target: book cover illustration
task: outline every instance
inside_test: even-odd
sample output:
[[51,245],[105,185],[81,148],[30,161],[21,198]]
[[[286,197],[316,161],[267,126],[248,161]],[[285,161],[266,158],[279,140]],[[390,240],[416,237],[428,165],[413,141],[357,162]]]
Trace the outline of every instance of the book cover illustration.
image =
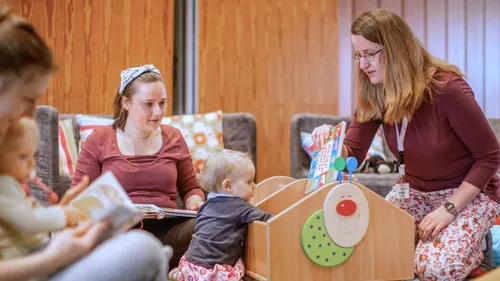
[[94,222],[106,219],[111,222],[112,228],[115,232],[125,231],[131,228],[136,224],[141,221],[144,215],[142,212],[136,210],[131,200],[112,172],[107,171],[103,174],[69,203],[69,205],[79,209],[87,216],[89,220]]
[[315,151],[312,156],[306,187],[306,193],[313,191],[333,181],[337,180],[338,174],[339,172],[334,169],[334,162],[337,157],[341,157],[343,141],[345,135],[347,124],[344,120],[331,129],[330,136],[321,151]]
[[172,217],[186,217],[195,218],[198,211],[195,211],[180,209],[165,208],[159,207],[153,204],[134,204],[135,208],[140,211],[144,213],[144,218],[156,219],[160,219]]

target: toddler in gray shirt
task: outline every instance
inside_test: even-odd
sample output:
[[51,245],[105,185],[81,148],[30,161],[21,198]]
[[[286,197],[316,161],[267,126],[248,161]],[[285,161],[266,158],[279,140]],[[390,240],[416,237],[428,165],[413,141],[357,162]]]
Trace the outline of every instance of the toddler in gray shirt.
[[180,261],[178,268],[172,270],[169,276],[171,280],[197,280],[201,281],[208,280],[224,281],[229,280],[239,280],[243,278],[245,269],[242,259],[246,234],[249,223],[256,220],[267,221],[273,216],[255,207],[248,202],[253,197],[255,186],[254,180],[255,168],[248,154],[224,149],[211,154],[207,159],[200,176],[200,183],[203,189],[209,192],[208,199],[200,208],[198,212],[195,230],[189,248]]

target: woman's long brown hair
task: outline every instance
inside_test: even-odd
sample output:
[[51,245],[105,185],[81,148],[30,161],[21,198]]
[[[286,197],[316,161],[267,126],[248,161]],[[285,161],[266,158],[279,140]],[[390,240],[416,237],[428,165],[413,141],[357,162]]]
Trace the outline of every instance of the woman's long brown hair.
[[382,56],[382,63],[385,67],[383,83],[379,84],[372,84],[368,76],[358,67],[356,76],[357,80],[356,86],[357,92],[357,120],[362,123],[371,120],[382,120],[387,123],[399,122],[405,117],[410,119],[418,108],[425,102],[432,102],[432,88],[440,85],[436,79],[436,73],[447,72],[453,72],[463,77],[464,75],[459,68],[433,56],[424,48],[405,21],[398,15],[389,11],[378,9],[361,14],[353,23],[351,29],[352,35],[360,35],[372,42],[377,43],[383,46]]
[[[31,24],[21,17],[11,14],[9,7],[7,5],[0,3],[0,75],[4,77],[12,76],[16,79],[21,78],[28,80],[32,78],[26,76],[27,70],[36,66],[36,72],[29,74],[40,73],[49,73],[53,72],[55,67],[52,53],[44,40],[39,35]],[[0,85],[0,95],[10,84],[4,80]]]

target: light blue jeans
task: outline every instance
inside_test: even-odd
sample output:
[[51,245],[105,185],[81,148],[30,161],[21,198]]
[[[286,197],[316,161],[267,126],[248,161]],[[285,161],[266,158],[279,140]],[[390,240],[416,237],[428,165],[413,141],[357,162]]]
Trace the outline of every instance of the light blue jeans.
[[164,248],[160,241],[146,231],[132,230],[106,241],[95,249],[88,255],[77,262],[69,266],[47,280],[50,281],[115,281],[166,281],[168,272],[168,263],[172,254],[170,248]]

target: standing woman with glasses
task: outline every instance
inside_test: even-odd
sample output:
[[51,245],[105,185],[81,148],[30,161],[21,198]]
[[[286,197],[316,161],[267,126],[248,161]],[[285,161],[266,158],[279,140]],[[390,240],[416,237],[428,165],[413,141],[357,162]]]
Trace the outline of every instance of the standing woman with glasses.
[[[500,196],[498,171],[500,167],[500,151],[499,144],[471,89],[458,68],[431,55],[421,44],[401,17],[391,12],[383,10],[375,10],[364,13],[357,18],[351,28],[354,58],[359,64],[357,76],[357,103],[353,119],[344,140],[343,157],[354,156],[361,162],[364,158],[379,126],[383,126],[387,144],[394,155],[399,156],[400,178],[386,199],[415,217],[416,227],[415,272],[421,280],[463,280],[483,262],[481,243],[500,211]],[[313,130],[313,139],[318,150],[323,146],[332,126],[324,125]]]

